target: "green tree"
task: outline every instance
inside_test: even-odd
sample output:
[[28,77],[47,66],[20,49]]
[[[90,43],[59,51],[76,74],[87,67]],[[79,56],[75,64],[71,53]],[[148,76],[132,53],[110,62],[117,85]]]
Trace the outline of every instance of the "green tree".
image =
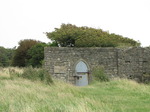
[[46,33],[46,34],[48,37],[49,38],[54,42],[59,44],[59,45],[63,47],[70,46],[74,46],[75,45],[75,41],[78,37],[79,35],[79,31],[78,27],[74,26],[76,25],[66,24],[68,25],[62,24],[60,29],[56,28],[55,27],[55,31],[50,33]]
[[87,27],[78,27],[74,25],[70,24],[62,24],[60,28],[54,28],[56,29],[52,32],[46,32],[47,37],[62,47],[94,47],[92,46],[99,47],[115,47],[124,45],[125,46],[135,46],[140,45],[140,43],[132,39],[126,38],[122,36],[114,34],[109,34],[109,33],[102,30],[103,29],[98,29]]
[[0,66],[4,66],[4,67],[12,65],[11,64],[12,57],[13,55],[14,49],[7,49],[3,47],[0,47]]
[[28,61],[27,59],[27,65],[32,65],[34,67],[41,67],[42,65],[42,64],[44,57],[44,47],[45,47],[48,45],[44,43],[39,43],[30,48],[27,52],[28,57],[30,57]]
[[26,40],[21,40],[19,43],[19,45],[17,49],[15,51],[12,64],[14,66],[25,67],[26,65],[27,60],[31,58],[27,55],[28,50],[33,46],[41,42],[39,41],[38,41],[30,39],[24,39]]

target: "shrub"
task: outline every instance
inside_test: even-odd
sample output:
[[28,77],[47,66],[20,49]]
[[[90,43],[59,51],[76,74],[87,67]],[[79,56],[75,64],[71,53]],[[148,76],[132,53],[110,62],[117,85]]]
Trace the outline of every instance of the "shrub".
[[33,81],[38,80],[46,82],[48,84],[53,83],[52,79],[48,72],[43,69],[44,68],[38,68],[28,67],[26,68],[25,68],[23,73],[22,76],[24,78],[25,78],[29,79]]
[[109,81],[109,77],[108,76],[104,71],[104,67],[100,66],[98,66],[94,68],[92,72],[92,74],[95,80],[98,81]]

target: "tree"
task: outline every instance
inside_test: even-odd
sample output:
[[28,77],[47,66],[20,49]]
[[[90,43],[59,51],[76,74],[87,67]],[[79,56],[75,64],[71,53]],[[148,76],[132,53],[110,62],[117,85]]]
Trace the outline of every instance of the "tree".
[[42,65],[42,64],[44,57],[44,47],[45,47],[48,45],[44,43],[39,43],[35,45],[30,48],[27,52],[28,57],[30,57],[27,61],[27,65],[32,65],[34,67],[41,67]]
[[24,39],[26,40],[21,40],[19,43],[19,45],[14,54],[13,61],[12,65],[14,66],[25,67],[26,65],[27,60],[30,58],[27,54],[28,50],[33,46],[39,43],[40,43],[42,42],[30,39]]
[[140,45],[140,43],[132,39],[126,38],[119,35],[113,34],[109,34],[109,33],[102,30],[103,29],[98,29],[87,27],[78,27],[74,25],[70,24],[62,24],[60,28],[54,28],[56,29],[52,32],[46,32],[47,37],[53,41],[51,42],[54,42],[58,44],[62,47],[94,47],[92,46],[99,47],[115,47],[123,45],[128,46],[135,46]]
[[0,47],[0,66],[7,67],[5,66],[10,66],[11,64],[12,57],[13,55],[14,49],[7,49],[3,47]]
[[60,29],[56,28],[55,27],[55,31],[50,33],[46,33],[46,34],[48,37],[49,38],[54,42],[59,44],[59,45],[63,47],[68,46],[74,46],[75,44],[75,40],[78,38],[79,34],[79,30],[75,25],[67,24],[68,25],[62,24]]

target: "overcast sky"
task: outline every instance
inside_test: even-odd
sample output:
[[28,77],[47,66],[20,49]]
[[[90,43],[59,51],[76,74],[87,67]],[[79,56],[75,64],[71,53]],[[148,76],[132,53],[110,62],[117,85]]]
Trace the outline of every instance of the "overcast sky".
[[15,46],[18,46],[18,42],[23,39],[34,39],[42,41],[47,43],[51,41],[47,38],[43,32],[50,32],[54,30],[54,28],[59,28],[62,23],[70,23],[79,26],[85,26],[97,28],[100,28],[111,33],[122,35],[122,36],[131,38],[135,40],[139,40],[142,44],[142,46],[150,46],[150,0],[0,0],[0,46],[3,46],[7,48],[11,48]]

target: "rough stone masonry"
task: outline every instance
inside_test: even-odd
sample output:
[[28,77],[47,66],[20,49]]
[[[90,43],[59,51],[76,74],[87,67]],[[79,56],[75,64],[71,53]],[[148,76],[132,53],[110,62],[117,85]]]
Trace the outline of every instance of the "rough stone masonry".
[[75,67],[77,63],[81,60],[86,63],[89,69],[89,80],[92,80],[92,74],[91,74],[94,67],[99,66],[103,66],[105,70],[106,73],[111,77],[116,77],[133,79],[139,82],[146,82],[150,81],[150,48],[143,48],[139,47],[129,48],[122,48],[124,49],[118,48],[105,48],[95,47],[85,48],[65,47],[46,47],[44,53],[45,51],[45,67],[49,72],[52,77],[63,80],[70,83],[75,84],[76,79],[75,75]]

